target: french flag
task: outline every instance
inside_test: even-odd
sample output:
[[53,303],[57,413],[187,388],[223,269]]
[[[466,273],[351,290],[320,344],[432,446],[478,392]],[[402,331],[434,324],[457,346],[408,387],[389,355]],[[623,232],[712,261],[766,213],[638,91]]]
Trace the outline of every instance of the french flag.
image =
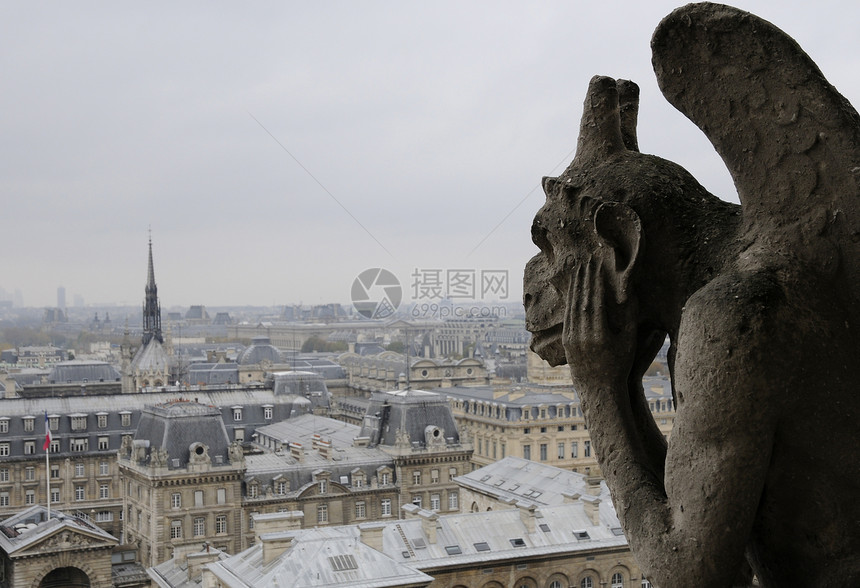
[[49,425],[49,419],[46,411],[45,413],[45,441],[43,446],[43,450],[47,452],[50,447],[52,440],[52,436],[51,431]]

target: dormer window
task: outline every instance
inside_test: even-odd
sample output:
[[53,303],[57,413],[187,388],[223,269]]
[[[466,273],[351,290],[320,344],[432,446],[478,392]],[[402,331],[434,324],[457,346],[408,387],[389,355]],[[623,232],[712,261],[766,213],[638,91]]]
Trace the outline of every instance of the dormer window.
[[233,420],[236,421],[241,421],[242,419],[242,407],[240,406],[234,406],[233,408],[232,406],[233,416]]
[[71,427],[73,431],[78,431],[85,430],[87,426],[87,419],[86,415],[72,415],[71,418]]
[[319,490],[320,494],[324,494],[327,493],[328,485],[328,480],[324,479],[321,479],[319,483]]

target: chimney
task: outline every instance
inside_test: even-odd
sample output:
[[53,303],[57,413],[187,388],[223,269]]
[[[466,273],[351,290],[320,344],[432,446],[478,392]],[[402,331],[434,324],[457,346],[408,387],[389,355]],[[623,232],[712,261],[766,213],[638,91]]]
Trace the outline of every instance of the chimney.
[[521,521],[525,527],[527,533],[531,534],[535,533],[536,523],[535,525],[536,511],[536,505],[532,503],[520,502],[515,503],[519,510]]
[[202,573],[202,566],[218,561],[221,552],[217,549],[211,546],[207,542],[203,544],[203,550],[196,552],[190,552],[186,554],[187,572],[188,581],[192,581]]
[[383,552],[383,531],[385,528],[385,523],[379,522],[367,522],[358,525],[360,533],[360,539],[362,543],[378,551]]
[[332,445],[331,440],[321,440],[317,444],[317,448],[320,455],[325,459],[331,461],[332,459]]
[[254,516],[254,522],[255,542],[260,542],[263,535],[295,530],[300,529],[302,525],[304,514],[301,510],[284,512],[261,514]]
[[416,504],[409,503],[402,506],[401,509],[405,514],[404,518],[406,519],[417,518],[418,513],[421,509]]
[[562,491],[563,501],[566,504],[577,502],[581,496],[580,493],[573,491],[574,492],[566,491]]
[[5,393],[5,398],[9,399],[17,397],[15,380],[8,378],[8,374],[5,372],[0,372],[0,384],[4,385]]
[[601,486],[602,478],[595,476],[587,476],[586,479],[586,492],[591,495],[595,496],[599,496],[601,492]]
[[206,351],[207,357],[207,363],[215,363],[216,361],[215,354],[215,350],[208,350]]
[[295,537],[295,533],[291,531],[289,532],[282,532],[268,533],[260,535],[260,539],[262,546],[263,565],[266,565],[278,557],[293,545]]
[[589,518],[593,526],[599,526],[599,506],[601,499],[596,496],[589,494],[587,494],[580,497],[580,500],[583,504],[583,509],[585,513]]
[[289,442],[290,455],[299,462],[303,462],[303,447],[301,443],[295,442]]
[[436,535],[437,527],[437,522],[439,517],[437,513],[425,509],[421,509],[417,513],[421,521],[422,530],[427,539],[428,543],[432,544],[436,544],[437,539]]

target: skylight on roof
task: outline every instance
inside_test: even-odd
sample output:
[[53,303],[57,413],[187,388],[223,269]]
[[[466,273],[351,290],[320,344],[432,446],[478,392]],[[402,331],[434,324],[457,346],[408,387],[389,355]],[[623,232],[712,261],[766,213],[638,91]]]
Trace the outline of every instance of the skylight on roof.
[[614,536],[621,536],[625,533],[623,533],[623,529],[620,527],[614,527],[610,529]]
[[548,524],[543,523],[539,525],[540,530],[546,533],[550,532],[550,528]]
[[520,538],[513,538],[515,539],[510,539],[510,543],[511,543],[513,547],[523,547],[526,545],[524,539]]
[[354,557],[350,554],[340,555],[330,556],[328,559],[333,570],[337,572],[357,569],[358,567]]
[[479,543],[474,543],[475,550],[479,552],[490,551],[490,548],[487,542],[477,542]]
[[425,539],[418,537],[420,538],[415,538],[412,540],[413,546],[417,549],[422,549],[426,548],[426,544],[424,540]]
[[446,546],[445,549],[448,555],[455,555],[462,554],[462,550],[459,545],[453,545],[449,546]]
[[578,540],[586,540],[590,539],[590,537],[587,531],[581,530],[583,531],[573,531],[574,536]]

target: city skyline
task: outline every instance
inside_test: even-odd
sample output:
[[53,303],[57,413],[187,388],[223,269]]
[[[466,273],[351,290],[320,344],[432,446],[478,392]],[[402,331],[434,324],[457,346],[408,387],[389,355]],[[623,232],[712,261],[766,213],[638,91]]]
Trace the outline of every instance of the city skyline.
[[[587,82],[594,73],[632,79],[642,87],[638,137],[641,149],[680,163],[717,196],[737,202],[730,177],[704,136],[660,96],[650,64],[649,39],[658,22],[682,1],[649,3],[469,3],[398,4],[381,2],[255,5],[254,10],[232,5],[7,4],[0,8],[0,69],[7,86],[0,99],[0,129],[3,133],[0,182],[5,204],[0,229],[7,252],[0,287],[11,294],[20,289],[26,307],[56,306],[58,286],[64,286],[69,307],[78,296],[88,303],[143,304],[149,230],[163,307],[348,303],[354,278],[368,268],[388,268],[408,293],[415,270],[508,271],[508,301],[521,298],[522,267],[537,250],[529,241],[530,220],[542,203],[540,176],[560,174],[572,157]],[[740,4],[791,34],[849,101],[860,103],[860,84],[849,48],[857,45],[859,5],[758,0]]]

